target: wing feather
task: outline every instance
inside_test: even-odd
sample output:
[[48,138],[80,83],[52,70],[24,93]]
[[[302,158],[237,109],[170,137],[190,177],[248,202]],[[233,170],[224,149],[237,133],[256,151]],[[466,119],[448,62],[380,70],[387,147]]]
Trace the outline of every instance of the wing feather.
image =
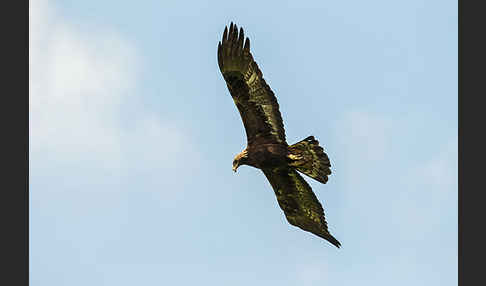
[[247,137],[248,145],[259,144],[278,143],[287,145],[285,137],[285,131],[277,100],[273,92],[263,78],[263,76],[250,51],[250,40],[244,36],[244,32],[241,27],[238,33],[238,27],[232,23],[229,28],[225,27],[222,40],[218,45],[218,64],[221,72],[227,84],[227,86],[238,109],[244,125]]
[[334,245],[339,248],[341,244],[338,240],[331,235],[329,231],[322,206],[306,181],[292,168],[282,168],[271,170],[262,170],[272,186],[276,195],[279,206],[283,210],[288,222],[293,225],[327,240]]

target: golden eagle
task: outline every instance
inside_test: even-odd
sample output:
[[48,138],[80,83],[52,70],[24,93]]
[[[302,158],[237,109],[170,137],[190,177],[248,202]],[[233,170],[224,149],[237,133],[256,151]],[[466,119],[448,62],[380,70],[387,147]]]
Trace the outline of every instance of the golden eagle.
[[289,146],[286,141],[283,123],[276,98],[267,84],[250,51],[250,40],[245,38],[243,29],[238,30],[237,26],[231,23],[230,27],[225,27],[222,40],[218,45],[218,65],[233,99],[241,116],[247,134],[247,148],[234,157],[233,168],[235,172],[240,165],[248,165],[262,170],[273,188],[280,207],[283,211],[288,222],[293,225],[327,240],[334,245],[339,248],[341,243],[329,233],[323,209],[320,203],[309,185],[297,171],[325,184],[331,172],[329,159],[317,140],[312,135],[297,143]]

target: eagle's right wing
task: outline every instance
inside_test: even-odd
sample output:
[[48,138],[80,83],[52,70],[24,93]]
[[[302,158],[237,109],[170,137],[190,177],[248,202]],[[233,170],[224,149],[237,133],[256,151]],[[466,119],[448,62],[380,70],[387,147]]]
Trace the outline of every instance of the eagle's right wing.
[[246,131],[248,146],[255,144],[259,144],[278,143],[286,145],[285,132],[278,104],[274,94],[263,78],[262,72],[259,69],[250,52],[250,42],[248,38],[245,39],[243,29],[238,33],[237,26],[231,23],[229,30],[225,28],[222,40],[218,45],[218,65],[233,99],[239,111]]
[[306,181],[292,168],[282,168],[271,170],[262,170],[273,188],[280,208],[284,211],[287,221],[291,224],[327,240],[334,245],[339,248],[341,244],[337,239],[332,236],[328,230],[327,224],[322,206]]

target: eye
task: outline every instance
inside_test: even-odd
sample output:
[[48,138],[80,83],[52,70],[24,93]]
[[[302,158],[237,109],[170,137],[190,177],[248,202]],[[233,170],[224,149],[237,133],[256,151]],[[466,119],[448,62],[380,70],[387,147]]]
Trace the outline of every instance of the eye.
[[237,160],[234,160],[233,163],[233,165],[236,165],[237,164]]

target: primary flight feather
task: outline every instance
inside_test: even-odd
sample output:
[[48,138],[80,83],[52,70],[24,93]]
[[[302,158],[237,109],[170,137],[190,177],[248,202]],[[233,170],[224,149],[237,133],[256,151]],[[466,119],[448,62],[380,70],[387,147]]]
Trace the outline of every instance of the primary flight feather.
[[241,165],[248,165],[262,170],[274,190],[279,205],[286,217],[287,221],[291,224],[325,239],[339,248],[341,243],[329,233],[322,206],[313,192],[311,188],[298,171],[322,183],[326,183],[331,172],[329,159],[327,155],[314,137],[310,136],[299,142],[289,146],[286,141],[284,127],[277,100],[273,92],[263,79],[263,75],[250,52],[250,40],[245,38],[243,29],[231,23],[229,28],[225,27],[222,40],[218,45],[218,65],[243,122],[247,137],[247,148],[237,155],[233,161],[233,172]]

